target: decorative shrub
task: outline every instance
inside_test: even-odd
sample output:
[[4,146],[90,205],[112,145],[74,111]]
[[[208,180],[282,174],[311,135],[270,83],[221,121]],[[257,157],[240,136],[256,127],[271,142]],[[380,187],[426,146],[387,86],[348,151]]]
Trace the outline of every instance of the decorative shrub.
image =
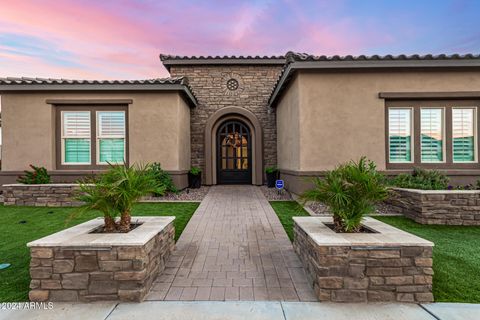
[[46,168],[42,167],[37,167],[31,164],[30,166],[33,170],[34,171],[29,171],[25,170],[25,175],[23,176],[18,177],[17,182],[25,184],[47,184],[51,182],[51,179],[49,174],[48,173]]
[[[110,164],[109,170],[92,179],[89,183],[80,183],[80,192],[76,199],[86,203],[80,209],[79,213],[91,210],[98,210],[104,215],[105,227],[105,232],[126,232],[130,231],[131,213],[133,205],[142,197],[152,193],[161,194],[165,193],[165,186],[160,183],[152,173],[152,165],[141,166],[137,165],[128,166],[124,165],[119,166]],[[115,218],[120,215],[120,220],[117,224]]]
[[[174,184],[170,175],[170,174],[162,169],[160,163],[153,163],[151,166],[151,172],[157,181],[157,182],[165,187],[166,192],[178,193],[178,191]],[[155,193],[156,196],[161,196],[165,194],[161,194]]]
[[300,198],[306,201],[318,201],[328,206],[333,214],[334,228],[335,232],[360,232],[361,228],[361,221],[364,216],[375,211],[375,203],[385,200],[388,195],[388,191],[384,183],[384,176],[376,170],[376,166],[374,162],[363,157],[357,162],[351,161],[345,164],[340,165],[332,171],[327,172],[325,178],[314,178],[315,187],[303,193]]
[[402,188],[416,189],[427,190],[446,190],[448,187],[449,178],[443,174],[435,170],[427,170],[419,168],[415,168],[413,174],[400,174],[391,180],[391,185]]
[[265,169],[265,173],[268,174],[273,174],[278,172],[278,168],[274,166],[270,166],[272,167],[266,167]]
[[192,166],[189,172],[189,173],[193,175],[197,175],[201,174],[202,170],[198,167]]

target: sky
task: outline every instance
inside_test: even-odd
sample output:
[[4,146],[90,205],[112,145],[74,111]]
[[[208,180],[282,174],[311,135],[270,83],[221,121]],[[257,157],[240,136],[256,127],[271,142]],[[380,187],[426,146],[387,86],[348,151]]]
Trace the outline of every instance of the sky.
[[480,53],[480,0],[307,0],[209,1],[165,0],[148,1],[118,0],[0,0],[0,76],[17,76],[86,79],[139,79],[169,76],[158,57],[160,53],[180,55],[281,55],[289,51],[305,52],[318,55],[403,54]]

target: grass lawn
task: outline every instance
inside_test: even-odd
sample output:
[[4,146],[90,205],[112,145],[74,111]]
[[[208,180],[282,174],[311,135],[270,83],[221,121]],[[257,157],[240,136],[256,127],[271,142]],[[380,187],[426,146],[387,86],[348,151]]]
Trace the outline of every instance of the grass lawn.
[[307,212],[295,201],[271,201],[270,203],[276,213],[286,232],[291,241],[293,242],[293,221],[292,217],[297,216],[309,216],[308,212]]
[[[30,278],[29,273],[29,251],[26,247],[26,243],[99,216],[99,212],[90,212],[68,220],[72,213],[79,209],[73,208],[6,207],[2,205],[0,209],[0,217],[4,220],[0,225],[0,263],[8,262],[12,265],[8,268],[0,271],[0,302],[15,301],[28,301],[28,295]],[[178,238],[197,207],[200,203],[144,203],[134,206],[133,216],[176,216],[175,222],[176,240]]]
[[480,227],[445,226],[422,225],[403,217],[382,217],[376,216],[375,218],[396,227],[434,242],[435,246],[433,252],[433,267],[434,271],[433,284],[433,291],[436,302],[459,302],[480,303]]

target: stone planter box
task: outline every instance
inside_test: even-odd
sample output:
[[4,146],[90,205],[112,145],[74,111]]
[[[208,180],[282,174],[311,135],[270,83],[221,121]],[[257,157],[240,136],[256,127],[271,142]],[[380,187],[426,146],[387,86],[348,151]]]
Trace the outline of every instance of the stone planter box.
[[79,189],[79,184],[7,184],[2,186],[5,206],[15,205],[20,206],[32,206],[55,207],[69,207],[80,206],[82,203],[76,200],[75,197]]
[[89,233],[103,224],[103,218],[98,218],[59,232],[27,244],[31,253],[30,271],[31,279],[29,297],[31,301],[53,301],[84,302],[107,300],[133,301],[138,302],[142,301],[150,289],[154,280],[158,273],[164,270],[167,257],[174,248],[174,228],[173,223],[174,217],[132,217],[132,222],[142,224],[128,233]]
[[393,194],[387,201],[389,205],[397,209],[407,217],[412,219],[417,222],[423,224],[450,225],[480,225],[480,190],[420,190],[414,189],[392,188]]
[[372,218],[365,218],[362,225],[378,233],[336,233],[324,224],[332,223],[332,217],[294,217],[294,231],[295,235],[294,248],[307,271],[308,276],[320,301],[343,302],[409,302],[413,303],[433,301],[432,288],[432,255],[433,243],[388,225]]

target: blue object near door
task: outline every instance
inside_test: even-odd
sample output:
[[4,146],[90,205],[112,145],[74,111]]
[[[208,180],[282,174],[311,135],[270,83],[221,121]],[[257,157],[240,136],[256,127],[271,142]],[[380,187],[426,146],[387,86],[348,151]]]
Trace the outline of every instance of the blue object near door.
[[284,181],[282,180],[276,180],[275,187],[276,185],[276,188],[280,190],[284,188]]

